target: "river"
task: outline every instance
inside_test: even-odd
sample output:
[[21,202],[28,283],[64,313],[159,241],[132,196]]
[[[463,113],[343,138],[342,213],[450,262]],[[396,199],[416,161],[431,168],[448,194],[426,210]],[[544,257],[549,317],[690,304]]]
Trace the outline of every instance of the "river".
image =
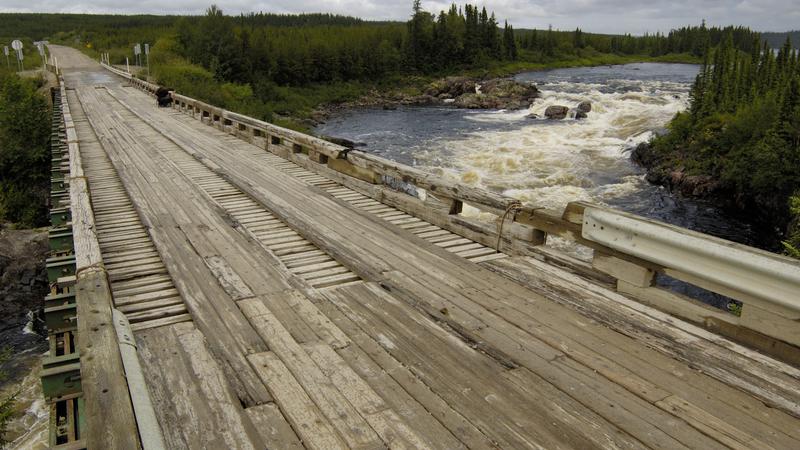
[[[582,200],[598,203],[750,245],[756,244],[755,233],[749,224],[706,202],[680,198],[646,181],[643,170],[630,161],[630,149],[661,131],[675,114],[688,106],[688,91],[699,69],[698,65],[655,63],[633,64],[528,72],[517,75],[516,80],[537,84],[542,96],[528,110],[516,111],[494,110],[468,110],[445,107],[408,107],[395,110],[365,109],[340,113],[315,130],[320,134],[341,137],[366,144],[365,151],[457,179],[464,183],[485,188],[545,207],[562,210],[569,201]],[[555,121],[527,118],[531,112],[541,117],[549,105],[575,106],[585,99],[593,104],[587,119]]]

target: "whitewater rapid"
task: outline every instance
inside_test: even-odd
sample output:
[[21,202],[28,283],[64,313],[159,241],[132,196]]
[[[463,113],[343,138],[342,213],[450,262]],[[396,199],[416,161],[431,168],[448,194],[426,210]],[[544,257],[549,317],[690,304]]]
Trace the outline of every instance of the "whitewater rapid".
[[[653,63],[564,69],[523,73],[516,76],[517,81],[536,83],[542,95],[526,110],[516,111],[459,109],[445,106],[423,107],[401,107],[394,110],[369,109],[349,111],[336,116],[316,129],[319,134],[341,137],[366,144],[365,151],[445,176],[457,181],[508,195],[537,206],[561,210],[571,201],[590,201],[749,245],[757,245],[757,234],[748,222],[706,202],[682,198],[646,181],[643,169],[630,162],[630,150],[664,129],[676,113],[687,108],[690,87],[699,70],[697,65]],[[547,106],[561,105],[573,108],[583,101],[592,102],[592,110],[586,119],[549,120],[541,118]],[[464,215],[477,215],[477,211],[465,205]],[[533,113],[540,118],[528,118]]]
[[[560,82],[548,84],[541,89],[541,97],[526,111],[490,111],[465,116],[467,120],[480,124],[519,123],[514,129],[487,130],[483,129],[447,139],[441,139],[414,153],[417,164],[433,171],[445,174],[467,184],[491,189],[542,207],[561,209],[570,201],[585,200],[604,204],[639,191],[647,184],[641,171],[629,163],[629,150],[639,143],[649,140],[655,132],[663,128],[675,114],[688,106],[688,84],[676,82],[629,80],[611,80],[606,84]],[[574,114],[562,121],[544,119],[544,111],[551,105],[562,105],[573,108],[581,101],[590,101],[593,108],[586,119],[574,119]],[[540,118],[528,118],[532,113]]]

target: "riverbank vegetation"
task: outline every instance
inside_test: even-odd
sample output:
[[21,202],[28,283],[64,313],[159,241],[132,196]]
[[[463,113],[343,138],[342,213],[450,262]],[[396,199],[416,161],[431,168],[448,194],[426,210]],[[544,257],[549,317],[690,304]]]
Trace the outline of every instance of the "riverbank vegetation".
[[690,108],[670,121],[668,133],[655,139],[645,154],[646,165],[650,166],[650,177],[692,195],[714,198],[742,211],[752,218],[777,229],[787,253],[800,257],[800,142],[800,64],[797,51],[788,39],[778,52],[774,52],[767,43],[754,38],[748,50],[736,45],[734,36],[728,34],[719,46],[707,52],[702,68],[692,88]]
[[47,218],[45,205],[49,188],[49,144],[50,126],[48,113],[49,104],[46,98],[37,91],[44,83],[43,78],[23,78],[5,69],[0,69],[0,221],[12,222],[24,227],[34,227],[46,224]]

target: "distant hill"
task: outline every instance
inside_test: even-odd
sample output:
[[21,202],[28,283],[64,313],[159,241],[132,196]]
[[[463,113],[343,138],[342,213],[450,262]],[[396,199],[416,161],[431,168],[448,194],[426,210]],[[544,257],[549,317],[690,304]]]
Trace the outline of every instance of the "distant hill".
[[[182,17],[187,17],[191,20],[196,20],[203,16],[148,15],[66,14],[34,13],[0,13],[0,24],[4,24],[0,30],[0,38],[26,37],[36,40],[51,37],[58,32],[97,31],[103,29],[111,29],[118,30],[144,28],[154,30],[163,30],[171,27]],[[362,19],[346,16],[319,13],[305,14],[276,14],[259,12],[236,17],[240,20],[246,20],[250,26],[291,27],[334,26],[358,26],[366,23]],[[375,24],[389,24],[389,22],[369,22]]]
[[787,35],[791,37],[792,43],[795,48],[800,47],[800,30],[793,30],[795,31],[779,32],[765,32],[761,33],[763,39],[767,41],[772,48],[779,48],[785,43]]
[[110,15],[76,14],[24,13],[0,13],[0,21],[3,25],[0,31],[0,38],[9,38],[26,37],[36,40],[50,37],[59,32],[94,30],[105,28],[118,30],[143,28],[141,27],[164,29],[172,27],[179,17],[175,16],[140,15]]

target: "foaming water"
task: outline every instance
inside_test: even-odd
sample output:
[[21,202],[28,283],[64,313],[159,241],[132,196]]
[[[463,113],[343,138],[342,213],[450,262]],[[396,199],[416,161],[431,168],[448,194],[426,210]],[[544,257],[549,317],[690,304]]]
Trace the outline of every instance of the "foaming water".
[[[643,170],[630,163],[629,150],[662,130],[674,115],[688,106],[688,91],[699,69],[697,65],[643,63],[627,65],[566,69],[519,74],[516,80],[538,84],[542,96],[526,111],[489,110],[485,111],[463,110],[444,107],[402,108],[394,111],[364,110],[346,113],[319,127],[318,132],[366,143],[366,151],[442,174],[470,185],[487,188],[545,208],[562,209],[570,201],[583,200],[604,204],[753,245],[751,227],[705,203],[677,198],[645,181]],[[564,121],[553,121],[542,118],[548,106],[561,105],[573,108],[583,101],[589,101],[593,108],[586,119],[575,119],[573,111]]]
[[41,385],[41,361],[42,355],[29,350],[25,355],[17,355],[16,358],[29,368],[24,378],[18,383],[9,385],[0,390],[0,396],[4,398],[12,393],[16,394],[15,409],[5,437],[9,440],[9,449],[25,449],[30,450],[48,448],[48,426],[49,408],[44,400]]
[[[516,129],[482,130],[438,142],[438,147],[416,153],[418,164],[431,167],[440,167],[466,183],[496,190],[543,207],[562,208],[571,200],[585,200],[605,202],[638,189],[641,182],[640,171],[631,165],[625,150],[647,140],[673,116],[687,106],[686,86],[678,85],[666,91],[662,86],[648,86],[649,82],[630,83],[647,90],[618,92],[604,92],[592,85],[570,84],[571,92],[543,90],[541,98],[527,111],[483,113],[467,116],[467,120],[483,123],[518,122]],[[546,109],[553,105],[575,106],[582,101],[591,101],[592,110],[585,119],[568,118],[562,121],[527,118],[530,113],[542,118]]]

